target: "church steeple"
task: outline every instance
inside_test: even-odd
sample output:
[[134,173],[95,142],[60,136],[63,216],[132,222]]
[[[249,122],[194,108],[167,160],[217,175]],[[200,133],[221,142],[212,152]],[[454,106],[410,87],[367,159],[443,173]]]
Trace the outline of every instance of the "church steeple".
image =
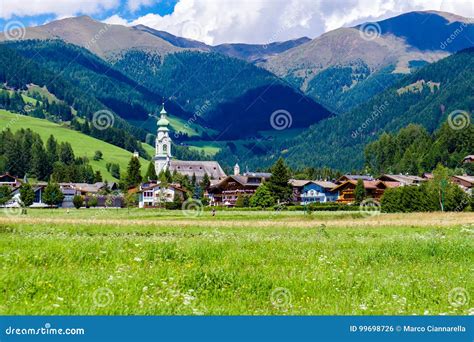
[[158,127],[155,148],[155,158],[154,156],[155,164],[155,169],[157,174],[169,168],[170,164],[171,156],[171,139],[169,136],[169,127],[168,129],[169,121],[167,118],[167,114],[163,102],[163,106],[161,111],[159,120],[157,122]]

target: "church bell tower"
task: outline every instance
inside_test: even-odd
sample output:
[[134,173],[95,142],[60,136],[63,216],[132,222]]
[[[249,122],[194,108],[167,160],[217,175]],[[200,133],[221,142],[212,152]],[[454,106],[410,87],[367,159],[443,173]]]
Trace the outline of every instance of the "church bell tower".
[[157,123],[158,128],[155,146],[155,155],[154,159],[155,165],[155,170],[158,176],[161,171],[164,171],[170,167],[171,155],[171,139],[169,136],[169,127],[168,129],[169,122],[167,118],[167,113],[164,107],[164,102],[163,107],[160,113],[160,117]]

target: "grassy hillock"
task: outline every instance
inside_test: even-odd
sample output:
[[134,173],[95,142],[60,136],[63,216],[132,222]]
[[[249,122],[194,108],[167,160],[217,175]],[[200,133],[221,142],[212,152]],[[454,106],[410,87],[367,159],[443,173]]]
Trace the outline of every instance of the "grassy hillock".
[[[76,156],[87,156],[94,171],[99,170],[105,180],[112,181],[117,181],[107,170],[106,167],[107,162],[114,163],[118,163],[122,172],[126,170],[127,165],[132,153],[120,148],[105,142],[70,129],[67,127],[43,119],[39,119],[9,112],[4,110],[0,110],[0,131],[9,128],[14,132],[22,128],[29,128],[40,135],[45,142],[52,133],[59,142],[70,142]],[[97,149],[103,152],[103,159],[99,161],[93,160],[94,153]],[[140,160],[144,174],[149,162],[141,157]],[[147,145],[143,145],[148,152],[153,152],[153,148]]]

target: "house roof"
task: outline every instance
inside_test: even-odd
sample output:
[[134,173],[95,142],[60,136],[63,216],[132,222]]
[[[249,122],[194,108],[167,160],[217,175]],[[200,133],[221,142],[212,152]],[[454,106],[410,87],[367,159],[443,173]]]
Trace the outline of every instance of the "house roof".
[[401,182],[391,181],[382,181],[383,184],[388,188],[393,188],[401,186]]
[[327,189],[331,189],[337,186],[335,183],[327,181],[322,181],[304,180],[290,179],[289,182],[289,184],[295,187],[303,187],[308,184],[311,183],[318,185],[323,188]]
[[256,182],[252,181],[253,179],[258,178],[260,179],[265,177],[243,176],[245,175],[230,175],[225,178],[219,182],[210,187],[215,189],[218,188],[224,184],[228,182],[233,180],[233,181],[237,182],[243,186],[258,187],[263,182]]
[[190,177],[194,174],[197,179],[202,179],[206,173],[211,179],[222,179],[226,177],[225,173],[218,162],[214,161],[192,161],[170,160],[170,173],[175,171],[183,175],[186,175]]
[[306,185],[311,182],[313,181],[309,180],[306,180],[290,179],[289,182],[290,185],[296,187],[302,187]]
[[372,181],[375,179],[371,176],[369,175],[359,175],[345,174],[335,181],[338,182],[343,182],[346,180],[344,179],[351,180],[357,180],[361,179],[365,181]]
[[12,175],[7,172],[8,173],[5,173],[1,175],[0,176],[0,180],[7,177],[14,179],[15,182],[21,182],[21,179],[18,178]]
[[[142,191],[152,190],[156,188],[161,186],[161,183],[159,182],[155,183],[146,183],[142,184],[141,188],[142,189],[137,192],[144,192]],[[172,188],[179,191],[183,192],[186,190],[177,184],[169,184],[165,187],[168,188]],[[149,185],[147,186],[142,186],[144,185]]]
[[412,184],[422,182],[427,180],[423,178],[418,176],[412,175],[404,175],[398,174],[400,175],[390,174],[385,174],[380,177],[381,181],[383,178],[387,178],[391,181],[397,182],[405,184]]
[[270,178],[272,174],[271,173],[261,172],[246,172],[242,175],[244,176],[251,177],[255,177],[266,178],[266,179]]
[[457,178],[464,181],[469,183],[474,184],[474,176],[462,175],[456,175],[454,176],[453,177],[453,178]]
[[[364,188],[367,189],[374,189],[379,188],[381,184],[385,186],[387,186],[381,181],[376,180],[372,181],[363,181]],[[331,190],[334,191],[335,191],[348,185],[349,184],[357,185],[357,181],[355,180],[348,180],[338,185]]]
[[338,185],[332,182],[326,181],[314,181],[312,182],[322,187],[323,188],[328,189],[332,189]]

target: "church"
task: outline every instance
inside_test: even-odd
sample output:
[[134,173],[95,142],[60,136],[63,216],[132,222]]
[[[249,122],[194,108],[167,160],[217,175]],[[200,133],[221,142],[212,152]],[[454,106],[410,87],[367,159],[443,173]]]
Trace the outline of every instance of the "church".
[[211,180],[211,183],[215,183],[225,178],[226,175],[219,163],[215,161],[185,161],[172,159],[172,141],[169,134],[169,121],[167,118],[167,114],[163,103],[163,107],[160,113],[160,117],[157,123],[158,128],[155,145],[155,155],[153,159],[154,160],[156,173],[158,174],[162,171],[168,170],[172,173],[175,171],[190,178],[194,175],[199,182],[206,173]]

